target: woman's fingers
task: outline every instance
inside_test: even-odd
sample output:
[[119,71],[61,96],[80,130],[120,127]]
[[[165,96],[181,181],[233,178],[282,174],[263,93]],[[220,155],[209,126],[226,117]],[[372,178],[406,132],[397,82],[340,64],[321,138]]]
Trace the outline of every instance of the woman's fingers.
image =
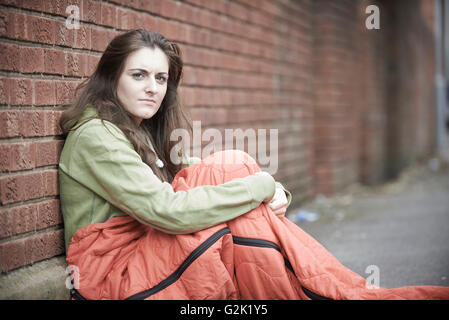
[[276,201],[272,203],[269,203],[270,208],[274,211],[275,210],[277,210],[283,208],[287,206],[287,202],[280,201]]
[[284,191],[282,188],[276,188],[275,194],[274,195],[272,199],[269,203],[270,207],[272,208],[276,208],[283,205],[287,205],[288,201]]
[[286,212],[286,208],[284,207],[282,208],[281,208],[277,210],[273,211],[274,214],[278,216],[284,216]]
[[268,204],[275,215],[281,216],[285,215],[286,211],[287,203],[288,203],[287,198],[283,189],[280,188],[276,188],[276,190],[275,194],[273,198]]

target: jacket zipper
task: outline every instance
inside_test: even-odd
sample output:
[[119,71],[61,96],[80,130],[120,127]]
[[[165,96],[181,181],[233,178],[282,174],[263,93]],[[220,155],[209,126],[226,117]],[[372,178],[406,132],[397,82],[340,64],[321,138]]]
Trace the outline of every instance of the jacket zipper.
[[[270,248],[274,249],[281,253],[283,256],[286,267],[296,276],[293,268],[291,264],[287,258],[283,255],[281,249],[276,243],[266,240],[251,238],[246,238],[237,236],[233,236],[233,242],[238,245],[252,246],[255,247]],[[301,289],[303,290],[304,294],[308,296],[311,300],[332,300],[332,299],[319,295],[315,293],[301,285]]]

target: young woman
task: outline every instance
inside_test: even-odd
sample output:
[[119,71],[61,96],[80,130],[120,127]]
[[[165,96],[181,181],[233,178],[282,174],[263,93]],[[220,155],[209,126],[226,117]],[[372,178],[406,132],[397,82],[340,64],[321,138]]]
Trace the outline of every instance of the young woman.
[[60,196],[65,228],[67,263],[77,270],[74,298],[103,299],[288,299],[333,298],[337,299],[380,298],[439,298],[448,296],[447,289],[438,287],[367,290],[364,279],[342,266],[318,243],[283,216],[292,196],[268,174],[261,172],[255,161],[243,152],[230,150],[216,153],[202,160],[187,157],[184,149],[177,154],[184,160],[178,164],[170,158],[176,142],[169,139],[171,131],[177,128],[190,128],[190,123],[182,109],[177,92],[183,68],[179,47],[159,34],[143,30],[134,30],[113,39],[102,56],[95,72],[81,87],[79,98],[61,117],[60,125],[67,136],[59,165]]
[[[194,232],[237,217],[270,200],[278,214],[285,214],[287,203],[285,193],[275,192],[275,182],[269,174],[258,174],[217,186],[200,187],[190,191],[175,193],[170,185],[175,175],[184,165],[170,162],[170,153],[176,142],[168,140],[171,132],[175,128],[190,128],[188,120],[180,104],[177,90],[181,78],[183,65],[178,46],[166,40],[162,35],[142,30],[136,30],[117,37],[110,43],[100,60],[95,72],[83,85],[80,97],[61,117],[60,124],[67,137],[62,154],[59,167],[60,190],[67,246],[74,233],[82,227],[93,223],[107,221],[110,217],[129,215],[142,223],[169,233],[178,234]],[[199,159],[185,157],[184,166],[192,164]]]

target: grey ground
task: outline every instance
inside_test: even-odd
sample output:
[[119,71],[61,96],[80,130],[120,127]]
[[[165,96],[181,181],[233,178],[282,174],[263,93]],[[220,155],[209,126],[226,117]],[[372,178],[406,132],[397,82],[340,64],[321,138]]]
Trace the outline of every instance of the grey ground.
[[[321,214],[316,222],[296,222],[300,227],[316,239],[345,266],[366,278],[374,273],[366,268],[372,265],[377,266],[379,273],[379,286],[389,288],[413,285],[432,285],[449,286],[449,165],[434,159],[421,165],[416,165],[406,169],[397,180],[377,187],[352,186],[342,193],[330,198],[319,196],[304,205],[301,209]],[[289,213],[288,217],[293,220],[295,211]]]

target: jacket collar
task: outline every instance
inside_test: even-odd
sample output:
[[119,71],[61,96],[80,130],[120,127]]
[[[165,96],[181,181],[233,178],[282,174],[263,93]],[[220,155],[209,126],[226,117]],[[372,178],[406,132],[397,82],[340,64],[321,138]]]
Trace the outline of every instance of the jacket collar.
[[77,129],[79,127],[86,122],[90,120],[98,118],[98,114],[96,110],[93,106],[88,106],[83,112],[80,116],[76,123],[72,129],[73,130]]

